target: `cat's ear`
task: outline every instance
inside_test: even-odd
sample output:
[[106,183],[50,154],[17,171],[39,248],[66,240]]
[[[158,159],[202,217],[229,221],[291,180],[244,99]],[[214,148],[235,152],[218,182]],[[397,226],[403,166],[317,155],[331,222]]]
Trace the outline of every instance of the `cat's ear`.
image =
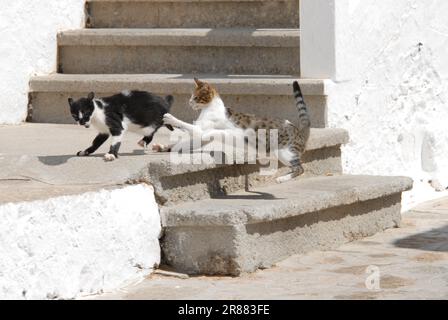
[[68,98],[68,102],[70,106],[72,106],[74,102],[75,101],[71,98]]
[[199,79],[195,77],[194,80],[197,87],[201,86],[203,83],[203,82],[199,80]]
[[95,97],[95,93],[94,92],[90,92],[88,95],[88,99],[91,100],[93,100]]

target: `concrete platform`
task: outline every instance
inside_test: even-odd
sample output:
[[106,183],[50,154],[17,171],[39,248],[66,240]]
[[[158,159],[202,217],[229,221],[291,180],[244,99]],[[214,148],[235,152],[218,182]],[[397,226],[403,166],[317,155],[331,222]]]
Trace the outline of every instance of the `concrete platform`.
[[[292,94],[292,84],[297,77],[284,75],[278,76],[260,75],[256,76],[240,75],[215,75],[205,74],[197,75],[181,74],[111,75],[76,75],[54,74],[49,76],[33,77],[30,82],[30,118],[33,122],[52,123],[73,123],[66,103],[69,96],[76,98],[87,95],[90,91],[94,91],[99,96],[107,96],[125,90],[138,89],[152,92],[163,95],[174,94],[175,100],[172,113],[186,121],[192,121],[196,119],[198,114],[192,111],[188,104],[194,84],[192,78],[197,76],[208,81],[216,86],[226,104],[240,111],[270,117],[277,117],[288,119],[293,122],[297,117],[297,112]],[[328,87],[331,85],[329,81],[316,79],[299,79],[300,84],[310,111],[313,127],[322,128],[326,126],[327,120],[327,101]]]
[[300,58],[299,41],[300,33],[299,29],[232,29],[228,28],[220,29],[172,29],[89,29],[61,32],[58,36],[58,72],[68,74],[105,74],[188,73],[243,74],[271,74],[275,75],[284,74],[300,74]]
[[246,27],[269,28],[299,28],[299,0],[268,1],[264,0],[234,0],[206,1],[200,0],[188,1],[182,0],[136,1],[122,0],[118,1],[91,0],[86,2],[88,16],[87,27],[92,28],[165,28],[169,27],[178,28],[231,28]]
[[[0,144],[2,148],[0,156],[0,188],[3,192],[0,198],[0,203],[11,201],[45,199],[52,195],[76,194],[81,192],[119,186],[124,184],[144,182],[154,185],[158,202],[162,204],[201,199],[227,194],[242,189],[263,185],[272,182],[275,177],[259,177],[259,165],[229,165],[225,166],[217,164],[210,155],[203,158],[208,161],[202,164],[193,164],[177,165],[170,163],[170,154],[147,153],[136,144],[142,138],[132,133],[127,134],[122,145],[120,159],[111,163],[105,163],[101,155],[108,151],[107,143],[99,150],[98,154],[87,158],[74,156],[77,152],[89,146],[95,135],[94,130],[74,125],[24,124],[19,126],[0,126]],[[304,164],[309,176],[341,173],[340,146],[348,141],[348,135],[345,130],[331,129],[313,129]],[[154,143],[169,143],[168,130],[162,129],[155,136]]]
[[191,274],[224,275],[237,275],[270,267],[283,259],[295,254],[303,254],[313,251],[335,249],[345,243],[373,235],[384,230],[400,226],[401,216],[401,193],[412,188],[412,179],[400,177],[340,176],[338,177],[320,177],[260,188],[253,189],[249,192],[241,192],[213,199],[193,202],[162,208],[161,212],[164,235],[162,242],[164,262],[179,272]]

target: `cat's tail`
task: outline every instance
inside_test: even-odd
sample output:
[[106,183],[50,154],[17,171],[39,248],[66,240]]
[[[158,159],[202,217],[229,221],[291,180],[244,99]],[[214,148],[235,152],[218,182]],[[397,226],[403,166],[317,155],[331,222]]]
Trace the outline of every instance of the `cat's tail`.
[[165,100],[168,104],[168,112],[172,106],[174,102],[174,97],[171,95],[169,95],[165,97]]
[[304,100],[302,92],[298,82],[294,80],[293,86],[297,109],[298,109],[299,121],[299,128],[301,131],[305,131],[309,133],[311,125],[311,122],[309,113],[308,108]]

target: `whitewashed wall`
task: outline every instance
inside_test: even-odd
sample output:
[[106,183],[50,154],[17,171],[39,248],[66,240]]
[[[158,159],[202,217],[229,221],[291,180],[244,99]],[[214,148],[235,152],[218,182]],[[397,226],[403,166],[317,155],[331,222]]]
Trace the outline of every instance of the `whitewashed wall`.
[[[315,4],[321,2],[326,8],[324,12],[334,13],[334,39],[332,47],[324,49],[319,56],[312,56],[309,48],[307,60],[320,58],[333,59],[335,65],[327,69],[329,75],[336,83],[330,94],[329,115],[329,126],[349,129],[352,141],[343,151],[344,172],[359,174],[405,175],[413,177],[416,182],[414,190],[405,196],[405,207],[442,195],[433,191],[445,189],[448,185],[448,16],[448,1],[444,0],[302,0]],[[321,33],[321,43],[332,38],[331,23],[326,22],[330,27]],[[314,17],[302,17],[309,29]],[[306,70],[311,77],[322,74],[313,74],[313,70]],[[306,38],[309,45],[314,40]]]
[[68,29],[77,29],[84,25],[84,0],[0,0],[0,108],[0,124],[14,124],[22,122],[26,117],[28,97],[28,83],[31,76],[37,74],[47,74],[56,71],[56,36],[58,31]]
[[71,196],[57,197],[39,201],[14,203],[0,205],[0,274],[0,299],[69,299],[114,290],[142,280],[160,263],[160,251],[159,238],[161,234],[161,226],[158,206],[155,200],[153,187],[137,185],[113,190],[105,190]]

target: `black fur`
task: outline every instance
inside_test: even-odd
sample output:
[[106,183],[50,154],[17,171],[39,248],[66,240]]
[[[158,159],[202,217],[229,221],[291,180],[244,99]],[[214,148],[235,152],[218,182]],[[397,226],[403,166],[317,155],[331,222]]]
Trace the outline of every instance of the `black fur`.
[[[133,129],[143,132],[144,136],[140,144],[148,145],[152,140],[154,135],[160,127],[164,126],[163,121],[164,114],[168,113],[174,101],[173,96],[168,96],[164,98],[148,92],[140,91],[130,91],[99,99],[95,99],[94,93],[90,93],[87,98],[82,98],[76,101],[71,98],[68,99],[72,116],[76,122],[87,127],[93,126],[99,133],[94,140],[91,146],[84,151],[78,152],[78,156],[87,156],[93,153],[111,136],[115,139],[110,148],[108,160],[112,160],[110,156],[118,157],[118,153],[121,143],[121,138],[125,130],[127,124],[132,125]],[[167,125],[168,129],[174,130],[171,126]]]

